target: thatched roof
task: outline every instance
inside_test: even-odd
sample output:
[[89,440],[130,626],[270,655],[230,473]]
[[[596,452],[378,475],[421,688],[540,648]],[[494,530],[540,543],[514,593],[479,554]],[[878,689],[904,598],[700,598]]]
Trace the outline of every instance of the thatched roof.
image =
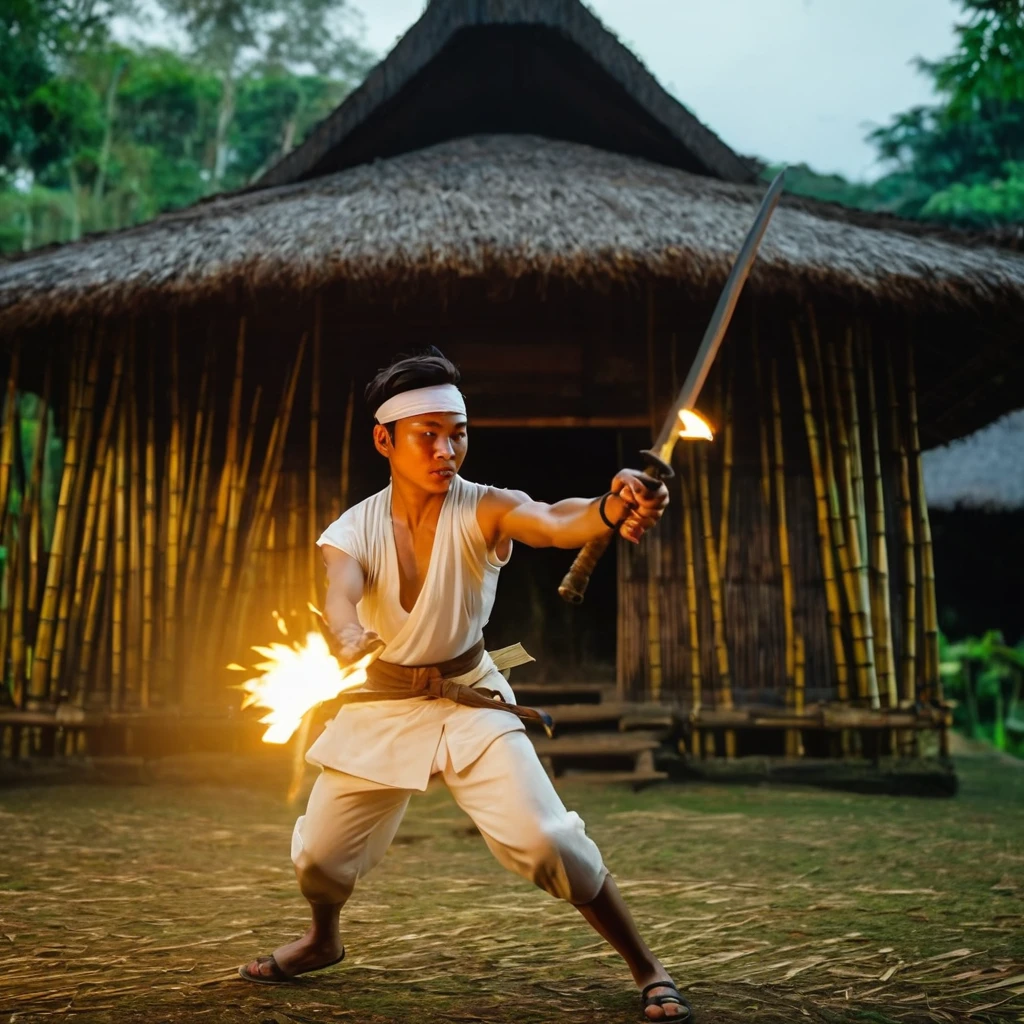
[[[697,295],[713,294],[722,284],[763,194],[763,186],[728,183],[582,145],[533,137],[483,136],[464,138],[301,183],[222,197],[124,231],[90,238],[0,265],[0,330],[79,312],[118,313],[158,300],[182,302],[210,298],[229,288],[242,293],[270,287],[307,288],[342,280],[397,286],[436,276],[560,278],[600,287],[657,278],[676,280]],[[844,301],[880,300],[922,308],[1001,304],[1024,310],[1024,255],[985,247],[967,248],[921,232],[907,234],[881,220],[787,197],[775,212],[747,287],[762,294],[833,295]]]
[[1024,410],[1017,410],[967,437],[923,454],[926,493],[929,507],[946,510],[958,507],[1005,511],[1024,509]]
[[423,148],[451,138],[481,133],[534,134],[587,144],[648,159],[730,181],[752,181],[757,172],[659,85],[647,69],[579,0],[432,0],[425,12],[367,78],[308,138],[264,175],[256,187],[288,184],[384,157]]

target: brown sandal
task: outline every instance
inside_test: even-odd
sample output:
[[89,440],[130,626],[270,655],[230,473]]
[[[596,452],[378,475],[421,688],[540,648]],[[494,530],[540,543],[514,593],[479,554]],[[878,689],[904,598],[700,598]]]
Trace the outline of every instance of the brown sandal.
[[[299,976],[287,974],[279,965],[274,956],[257,956],[254,961],[259,965],[270,964],[272,972],[268,975],[256,974],[249,971],[248,964],[238,967],[238,973],[241,978],[254,983],[275,985],[289,983],[295,980]],[[345,957],[345,951],[343,947],[341,955],[332,961],[298,973],[303,974],[328,968],[341,962]]]
[[[686,1011],[671,1016],[666,1013],[659,1020],[679,1022],[683,1024],[692,1024],[693,1019],[691,1006],[682,995],[673,982],[664,980],[654,982],[644,987],[641,993],[641,1007],[642,1011],[651,1006],[655,1006],[663,1008],[667,1005],[679,1005]],[[647,995],[651,990],[663,987],[673,990],[667,993],[654,996]],[[644,1019],[649,1020],[644,1012]]]

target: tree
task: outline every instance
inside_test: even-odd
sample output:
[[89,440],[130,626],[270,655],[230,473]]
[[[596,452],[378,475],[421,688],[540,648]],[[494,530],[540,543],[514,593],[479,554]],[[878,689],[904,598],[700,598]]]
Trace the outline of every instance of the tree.
[[[214,135],[213,159],[209,187],[212,192],[222,187],[228,170],[230,134],[238,106],[240,81],[252,75],[280,76],[309,69],[350,86],[360,79],[372,61],[370,55],[355,39],[351,28],[355,14],[345,0],[196,0],[158,0],[167,14],[179,24],[189,38],[192,55],[216,74],[222,84]],[[281,151],[286,152],[304,112],[302,88],[294,88],[286,105]],[[278,100],[286,99],[284,91],[278,89]]]
[[878,206],[909,216],[938,219],[986,228],[1000,222],[1024,220],[1020,169],[1024,162],[1024,4],[1019,0],[960,0],[965,19],[956,26],[957,47],[951,55],[934,62],[917,60],[918,70],[932,78],[941,102],[933,107],[915,107],[869,135],[892,170],[874,185]]

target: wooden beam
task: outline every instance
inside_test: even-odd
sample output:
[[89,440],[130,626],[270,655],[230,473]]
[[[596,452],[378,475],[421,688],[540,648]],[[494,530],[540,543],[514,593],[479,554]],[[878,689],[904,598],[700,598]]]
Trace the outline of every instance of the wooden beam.
[[528,416],[524,417],[474,416],[470,417],[470,426],[474,428],[584,428],[617,429],[649,428],[649,416],[644,414],[628,415],[588,416]]

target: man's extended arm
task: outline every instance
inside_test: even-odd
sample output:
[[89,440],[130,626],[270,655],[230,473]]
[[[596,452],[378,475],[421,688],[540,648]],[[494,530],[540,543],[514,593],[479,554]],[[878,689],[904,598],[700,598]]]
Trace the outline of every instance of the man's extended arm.
[[322,548],[326,568],[327,590],[323,617],[329,629],[341,647],[340,654],[343,662],[352,661],[364,650],[369,640],[377,635],[364,630],[359,621],[356,608],[362,597],[365,580],[362,568],[357,560],[341,549],[325,544]]
[[[600,499],[570,498],[551,504],[535,501],[523,492],[491,489],[480,502],[478,520],[490,547],[495,548],[508,539],[519,541],[533,547],[579,548],[608,531],[599,511]],[[648,491],[635,471],[623,470],[612,480],[611,495],[604,506],[608,520],[617,523],[625,517],[618,531],[625,538],[637,543],[644,533],[656,524],[668,502],[668,491],[662,483],[657,490]]]

